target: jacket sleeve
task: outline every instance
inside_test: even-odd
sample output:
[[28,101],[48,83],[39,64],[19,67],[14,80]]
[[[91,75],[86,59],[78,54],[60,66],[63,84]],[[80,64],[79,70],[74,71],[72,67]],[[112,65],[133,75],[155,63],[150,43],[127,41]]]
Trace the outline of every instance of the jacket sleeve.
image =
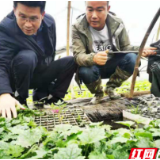
[[56,24],[54,18],[53,20],[53,28],[52,26],[53,34],[53,49],[55,53],[54,54],[53,60],[55,58],[56,50]]
[[[4,93],[8,93],[13,94],[12,89],[10,83],[9,75],[10,69],[10,64],[11,60],[13,57],[13,52],[11,48],[10,49],[10,45],[9,43],[5,43],[5,41],[1,38],[3,37],[0,37],[0,95]],[[3,36],[1,33],[0,32],[0,36]]]
[[123,22],[122,21],[123,26],[124,26],[122,31],[119,36],[120,49],[123,51],[138,51],[139,50],[139,46],[133,46],[130,44],[130,40],[127,32],[125,26]]
[[56,53],[56,24],[54,19],[51,15],[47,14],[45,14],[45,19],[46,17],[47,21],[50,21],[48,22],[52,24],[51,25],[49,29],[49,37],[51,40],[51,42],[53,47],[53,51],[52,55],[53,53],[52,57],[54,60]]
[[75,59],[76,63],[80,66],[91,66],[95,64],[94,60],[93,62],[93,58],[95,54],[95,53],[86,54],[88,53],[86,53],[86,49],[82,41],[82,39],[81,39],[77,30],[73,25],[72,27],[72,42],[73,52]]

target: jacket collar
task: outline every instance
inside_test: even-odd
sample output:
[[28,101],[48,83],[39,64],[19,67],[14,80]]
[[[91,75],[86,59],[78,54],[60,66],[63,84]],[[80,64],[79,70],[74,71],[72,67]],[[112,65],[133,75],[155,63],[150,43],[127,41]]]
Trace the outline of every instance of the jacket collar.
[[[13,11],[6,16],[8,17],[6,17],[1,21],[0,25],[3,30],[4,31],[16,34],[18,34],[26,36],[21,30],[17,24],[16,19],[16,18]],[[53,20],[46,14],[44,17],[43,21],[42,19],[42,25],[40,26],[44,26],[46,28],[52,27],[50,26],[53,24]]]
[[[77,23],[76,22],[75,26],[78,30],[80,32],[86,35],[87,37],[89,32],[90,34],[89,28],[88,30],[89,25],[86,18],[86,15],[82,15],[84,16],[78,18]],[[121,23],[120,21],[110,14],[109,13],[107,17],[108,23],[108,27],[109,27],[111,31],[111,35],[112,37]]]

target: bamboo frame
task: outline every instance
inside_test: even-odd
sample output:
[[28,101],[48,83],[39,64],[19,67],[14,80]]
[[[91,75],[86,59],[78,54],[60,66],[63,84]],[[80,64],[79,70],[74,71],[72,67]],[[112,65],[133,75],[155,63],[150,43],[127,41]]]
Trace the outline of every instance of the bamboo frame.
[[160,15],[160,8],[159,8],[150,25],[146,33],[140,46],[140,47],[138,55],[136,62],[136,64],[134,70],[132,81],[130,91],[130,98],[134,97],[133,96],[134,90],[136,79],[138,73],[139,63],[140,65],[140,60],[144,47],[149,36],[152,30]]
[[156,37],[156,41],[158,41],[160,33],[160,22],[159,25]]
[[67,19],[67,44],[66,48],[67,52],[67,56],[69,56],[69,52],[70,46],[69,45],[70,31],[70,15],[71,5],[71,1],[68,1],[68,8],[67,12],[68,10]]
[[[70,22],[71,8],[71,1],[68,1],[68,5],[67,10],[68,14],[67,15],[67,44],[66,46],[67,56],[71,55],[70,54]],[[71,95],[71,99],[75,98],[74,97],[74,89],[73,88],[74,86],[72,81],[70,85]]]

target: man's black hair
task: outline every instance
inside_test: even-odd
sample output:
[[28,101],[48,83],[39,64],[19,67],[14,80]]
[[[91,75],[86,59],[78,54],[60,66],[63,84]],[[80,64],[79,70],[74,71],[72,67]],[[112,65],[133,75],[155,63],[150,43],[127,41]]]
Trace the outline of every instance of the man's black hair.
[[41,13],[43,13],[45,9],[46,1],[15,1],[13,2],[14,4],[14,8],[16,8],[18,3],[20,3],[26,6],[31,7],[40,7]]
[[[109,1],[105,1],[107,2],[107,7],[109,7]],[[86,4],[86,1],[85,2]]]

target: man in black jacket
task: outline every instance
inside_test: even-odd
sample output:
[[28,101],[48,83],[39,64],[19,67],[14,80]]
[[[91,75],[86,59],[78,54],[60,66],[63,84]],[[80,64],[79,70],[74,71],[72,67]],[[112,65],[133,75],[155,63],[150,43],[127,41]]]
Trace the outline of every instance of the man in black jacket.
[[34,96],[34,100],[38,100],[46,96],[48,97],[45,103],[55,103],[59,100],[64,97],[77,66],[74,61],[73,57],[67,57],[54,61],[55,54],[56,38],[55,20],[44,12],[45,6],[45,1],[14,1],[14,10],[6,17],[1,21],[0,26],[0,114],[4,117],[17,117],[16,106],[22,104],[26,104],[26,99],[28,96],[28,89],[31,88],[37,90]]
[[149,80],[151,83],[151,94],[152,94],[157,97],[160,97],[160,40],[159,40],[156,42],[151,44],[151,47],[153,47],[157,48],[157,55],[149,57],[148,60],[148,66],[147,71],[149,75]]

